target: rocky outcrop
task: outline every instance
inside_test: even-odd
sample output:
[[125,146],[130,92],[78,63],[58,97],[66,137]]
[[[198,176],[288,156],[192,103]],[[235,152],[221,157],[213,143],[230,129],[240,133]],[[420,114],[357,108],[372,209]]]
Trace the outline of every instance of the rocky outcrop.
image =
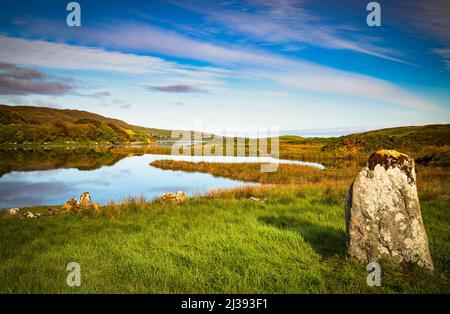
[[99,211],[101,206],[97,203],[93,203],[89,192],[83,192],[80,196],[79,200],[78,201],[73,198],[69,199],[63,207],[63,211],[61,212],[70,212],[77,213],[84,210],[90,210]]
[[175,193],[168,192],[163,195],[160,199],[162,201],[177,202],[177,203],[185,201],[187,197],[185,192],[179,191]]
[[83,192],[80,197],[79,201],[77,203],[78,206],[92,206],[92,200],[89,192]]
[[65,205],[63,205],[63,211],[65,212],[70,211],[68,212],[74,211],[77,205],[77,201],[72,197],[67,201]]
[[365,167],[359,172],[347,195],[346,210],[347,238],[347,252],[348,256],[368,263],[385,258],[398,262],[413,262],[432,271],[433,265],[430,255],[427,237],[423,224],[417,190],[414,160],[405,154],[390,150],[381,150],[371,155]]

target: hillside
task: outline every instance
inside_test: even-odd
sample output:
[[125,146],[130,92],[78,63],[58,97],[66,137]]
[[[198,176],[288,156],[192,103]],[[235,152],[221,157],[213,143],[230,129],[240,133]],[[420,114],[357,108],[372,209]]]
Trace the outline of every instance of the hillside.
[[[147,143],[163,139],[170,139],[171,131],[131,125],[123,121],[84,111],[23,106],[12,106],[0,105],[0,144],[12,144],[73,143],[108,143],[119,144],[133,142],[140,142]],[[395,149],[412,155],[418,163],[425,165],[442,166],[450,166],[450,125],[439,125],[413,126],[390,128],[332,138],[306,138],[290,135],[280,136],[280,158],[316,161],[323,160],[356,159],[366,160],[370,153],[379,149]],[[203,138],[212,136],[205,133]]]
[[426,145],[439,146],[450,145],[450,125],[436,125],[414,126],[399,127],[383,129],[361,133],[353,134],[336,138],[332,138],[325,140],[328,148],[337,147],[350,147],[358,150],[367,151],[371,151],[386,146],[393,145],[409,150],[413,150],[421,146],[428,146]]
[[310,142],[315,143],[323,143],[324,145],[320,150],[324,152],[333,152],[339,156],[361,155],[365,156],[370,153],[379,149],[395,149],[413,155],[418,163],[440,166],[450,166],[450,124],[436,125],[413,126],[390,128],[344,136],[338,138],[320,139],[311,139]]
[[170,131],[157,129],[147,128],[127,124],[123,121],[104,117],[100,115],[84,111],[76,110],[47,108],[26,106],[12,106],[0,105],[0,144],[17,143],[29,143],[62,142],[72,141],[79,142],[108,142],[112,143],[135,142],[146,142],[153,141],[157,139],[165,139],[170,137]]

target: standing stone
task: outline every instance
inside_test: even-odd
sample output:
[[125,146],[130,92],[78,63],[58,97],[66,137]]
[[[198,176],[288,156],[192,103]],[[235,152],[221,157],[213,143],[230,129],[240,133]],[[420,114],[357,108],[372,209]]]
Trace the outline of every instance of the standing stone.
[[429,251],[428,242],[421,215],[416,183],[414,160],[407,155],[391,150],[381,150],[371,155],[365,167],[359,172],[348,193],[346,206],[347,244],[347,255],[367,263],[386,258],[393,260],[398,263],[405,262],[412,262],[433,271],[433,265]]

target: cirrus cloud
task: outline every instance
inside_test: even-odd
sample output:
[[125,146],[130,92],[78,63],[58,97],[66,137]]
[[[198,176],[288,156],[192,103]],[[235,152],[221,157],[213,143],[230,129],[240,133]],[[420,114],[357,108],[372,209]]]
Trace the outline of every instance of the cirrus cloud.
[[148,86],[147,88],[152,91],[162,92],[173,93],[202,93],[207,91],[205,90],[191,85],[183,84],[173,84],[175,85],[155,86]]

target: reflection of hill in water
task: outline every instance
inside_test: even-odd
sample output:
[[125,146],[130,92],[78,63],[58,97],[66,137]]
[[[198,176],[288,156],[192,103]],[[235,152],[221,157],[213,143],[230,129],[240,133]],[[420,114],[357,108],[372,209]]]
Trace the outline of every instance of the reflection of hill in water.
[[21,171],[44,170],[66,168],[75,168],[81,170],[91,170],[99,168],[106,165],[113,165],[128,155],[112,153],[109,149],[103,150],[97,150],[90,148],[63,148],[51,149],[35,148],[19,149],[0,149],[0,177],[13,171]]

